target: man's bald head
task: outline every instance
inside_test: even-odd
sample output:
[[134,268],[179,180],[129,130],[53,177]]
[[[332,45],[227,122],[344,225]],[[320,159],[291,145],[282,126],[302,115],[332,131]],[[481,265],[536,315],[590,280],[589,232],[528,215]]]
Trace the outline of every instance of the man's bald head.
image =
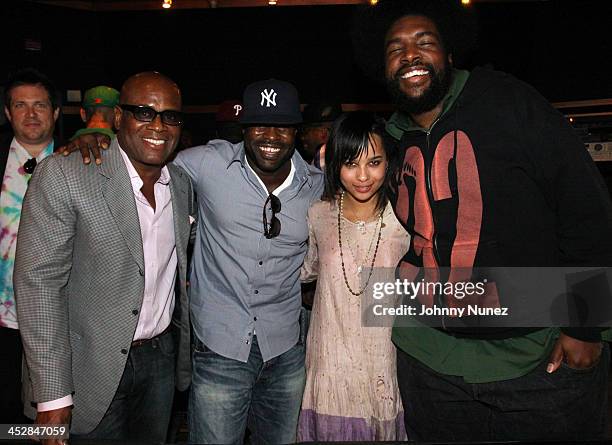
[[177,84],[172,80],[159,72],[151,71],[149,72],[144,72],[133,75],[126,80],[121,88],[120,99],[120,103],[125,104],[133,103],[133,96],[136,94],[141,94],[146,91],[162,91],[176,96],[181,102],[181,93]]

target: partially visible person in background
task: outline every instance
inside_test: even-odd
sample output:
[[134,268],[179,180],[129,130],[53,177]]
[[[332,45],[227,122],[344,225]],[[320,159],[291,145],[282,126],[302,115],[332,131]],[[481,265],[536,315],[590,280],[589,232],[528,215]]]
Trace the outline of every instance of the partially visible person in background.
[[221,103],[215,116],[216,130],[216,138],[224,140],[235,144],[241,142],[243,139],[243,134],[242,127],[240,124],[240,119],[243,107],[241,102],[237,100],[226,100]]
[[18,328],[13,286],[13,273],[16,242],[23,201],[31,175],[39,162],[53,152],[55,145],[53,135],[56,121],[59,115],[59,96],[55,87],[47,77],[32,69],[25,69],[14,74],[8,81],[4,89],[5,104],[4,111],[13,131],[0,141],[0,175],[3,179],[0,196],[0,380],[2,387],[0,394],[0,423],[20,423],[24,421],[23,406],[21,399],[21,379],[22,345]]
[[[298,151],[306,161],[312,165],[323,171],[325,170],[325,151],[322,146],[327,143],[333,122],[342,114],[341,104],[334,102],[320,102],[306,105],[302,113],[304,121],[299,131],[301,146]],[[302,326],[301,331],[305,341],[309,327],[312,304],[316,288],[316,281],[302,283],[302,290],[303,308],[300,322]]]
[[301,154],[305,160],[322,170],[324,169],[323,155],[319,153],[321,148],[328,140],[332,124],[342,113],[341,104],[334,102],[320,102],[310,104],[305,107],[302,114],[304,122],[300,130],[300,138],[302,145]]
[[181,132],[181,135],[178,147],[177,148],[179,151],[183,149],[189,148],[194,146],[194,140],[193,133],[189,130],[185,128],[183,128]]
[[119,91],[113,88],[106,86],[97,86],[90,89],[85,92],[80,111],[80,116],[86,127],[77,131],[72,137],[71,140],[83,134],[98,133],[102,133],[112,138],[114,135],[113,127],[114,121],[114,107],[119,104]]

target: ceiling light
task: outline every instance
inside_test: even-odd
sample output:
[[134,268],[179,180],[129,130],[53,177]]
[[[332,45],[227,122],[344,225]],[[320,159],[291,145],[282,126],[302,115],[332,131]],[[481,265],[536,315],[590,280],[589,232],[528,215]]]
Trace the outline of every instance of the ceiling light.
[[277,4],[277,0],[268,0],[268,4],[271,5],[275,5]]
[[172,0],[163,0],[162,6],[164,9],[168,9],[172,7]]
[[471,2],[471,0],[461,0],[461,3],[464,5],[469,5]]
[[378,0],[369,0],[370,5],[374,6],[375,5],[378,3]]

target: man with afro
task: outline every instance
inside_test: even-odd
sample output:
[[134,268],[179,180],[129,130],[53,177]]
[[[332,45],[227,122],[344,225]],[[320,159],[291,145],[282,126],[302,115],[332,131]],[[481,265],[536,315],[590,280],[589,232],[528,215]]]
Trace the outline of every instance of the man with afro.
[[[392,201],[398,218],[412,237],[409,250],[399,267],[401,277],[418,281],[423,268],[443,282],[456,282],[485,267],[517,268],[537,276],[540,267],[609,266],[612,262],[612,207],[603,181],[590,157],[567,122],[535,89],[507,74],[483,68],[468,71],[456,69],[454,63],[474,41],[474,22],[449,1],[382,1],[357,17],[354,34],[355,52],[365,71],[385,82],[397,109],[385,127],[397,144],[397,183]],[[443,316],[397,320],[392,337],[398,350],[397,369],[409,439],[417,441],[583,440],[605,438],[609,350],[601,341],[601,330],[596,324],[557,328],[552,324],[529,324],[522,315],[534,315],[543,296],[527,285],[519,291],[524,298],[519,304],[511,287],[501,281],[487,283],[485,296],[469,303],[492,309],[507,309],[513,317],[510,324],[475,316],[462,318]],[[419,296],[421,306],[448,308],[462,304],[452,295]]]

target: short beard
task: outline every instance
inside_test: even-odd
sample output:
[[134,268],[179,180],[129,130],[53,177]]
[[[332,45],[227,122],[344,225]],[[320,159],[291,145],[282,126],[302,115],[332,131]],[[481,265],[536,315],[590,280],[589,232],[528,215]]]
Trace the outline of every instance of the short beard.
[[452,69],[447,61],[444,67],[441,71],[436,72],[432,65],[424,65],[433,74],[430,85],[424,93],[419,97],[414,98],[406,95],[400,88],[400,76],[396,75],[391,79],[387,79],[387,89],[393,101],[401,112],[411,115],[418,115],[432,110],[442,101],[448,92],[452,81]]

